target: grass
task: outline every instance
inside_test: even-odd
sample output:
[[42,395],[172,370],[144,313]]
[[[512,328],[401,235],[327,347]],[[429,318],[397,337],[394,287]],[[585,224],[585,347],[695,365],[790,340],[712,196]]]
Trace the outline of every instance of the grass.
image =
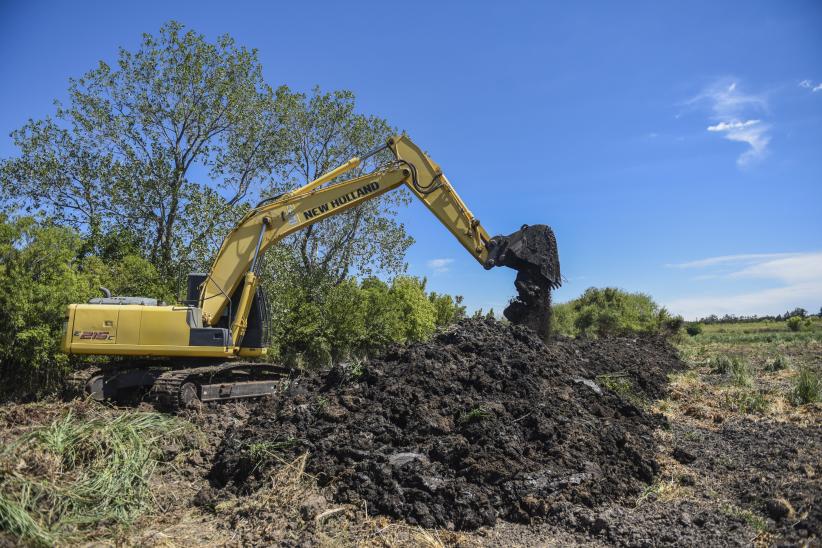
[[745,359],[739,356],[730,356],[723,354],[714,356],[709,362],[710,370],[711,373],[725,375],[729,376],[733,384],[742,387],[751,387],[753,384],[753,371],[749,362]]
[[69,411],[66,415],[48,425],[38,427],[19,438],[0,452],[0,529],[6,530],[24,543],[34,545],[49,545],[82,542],[94,536],[95,530],[102,527],[111,532],[127,528],[134,520],[153,505],[149,482],[160,456],[159,444],[183,435],[182,423],[176,419],[155,413],[127,412],[115,416],[101,415],[91,418],[82,418]]
[[672,477],[666,479],[658,478],[650,485],[644,489],[637,499],[635,504],[638,506],[646,502],[667,502],[684,498],[688,492],[688,488],[683,486],[681,483]]
[[482,421],[490,417],[491,413],[481,407],[475,407],[465,413],[460,415],[459,419],[459,423],[464,424],[469,424]]
[[718,355],[711,358],[709,364],[711,373],[718,374],[727,374],[731,371],[733,363],[731,358],[726,355]]
[[247,448],[248,454],[251,460],[259,464],[272,461],[271,460],[278,457],[280,453],[295,446],[300,441],[296,438],[291,437],[280,441],[269,441],[257,442],[249,444]]
[[643,399],[635,390],[632,382],[628,377],[623,374],[618,373],[598,375],[595,380],[602,386],[614,392],[633,404],[638,407],[645,407],[648,402]]
[[767,412],[769,407],[768,400],[762,392],[757,390],[739,390],[741,391],[730,392],[723,394],[720,404],[721,408],[744,414],[763,414]]
[[818,373],[808,368],[802,367],[795,381],[793,389],[790,395],[790,399],[794,404],[799,405],[814,403],[822,401],[822,382]]
[[818,356],[822,355],[822,319],[812,318],[808,330],[797,333],[790,332],[784,322],[767,321],[743,323],[706,324],[702,334],[679,339],[676,343],[679,355],[689,366],[689,371],[671,379],[671,387],[675,394],[674,398],[656,404],[656,408],[670,415],[681,412],[699,420],[711,420],[731,414],[772,416],[805,412],[799,407],[822,401],[821,371]]
[[750,526],[759,533],[764,532],[767,528],[767,524],[764,517],[750,510],[731,504],[725,504],[720,508],[723,513],[729,516],[743,519]]
[[792,361],[790,357],[783,354],[779,354],[768,361],[765,367],[765,371],[774,372],[785,370],[792,368]]
[[753,371],[748,361],[741,358],[734,358],[731,363],[731,377],[735,385],[742,387],[751,387],[753,384]]

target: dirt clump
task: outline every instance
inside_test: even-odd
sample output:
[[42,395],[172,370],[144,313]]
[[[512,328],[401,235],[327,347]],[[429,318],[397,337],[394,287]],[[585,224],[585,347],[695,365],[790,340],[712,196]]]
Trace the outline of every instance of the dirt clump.
[[[665,373],[683,367],[671,349],[663,341],[620,339],[592,341],[561,340],[547,347],[529,328],[488,320],[466,320],[424,343],[395,347],[361,367],[341,367],[299,378],[280,397],[261,403],[246,423],[229,430],[215,458],[209,478],[216,487],[247,493],[257,489],[275,467],[308,452],[307,471],[341,503],[361,504],[372,515],[387,515],[427,527],[468,530],[495,523],[499,519],[527,523],[560,514],[570,504],[588,507],[635,498],[652,480],[658,469],[652,433],[665,419],[645,411],[641,402],[664,392]],[[631,386],[630,395],[609,387],[598,380],[606,373],[616,373]]]

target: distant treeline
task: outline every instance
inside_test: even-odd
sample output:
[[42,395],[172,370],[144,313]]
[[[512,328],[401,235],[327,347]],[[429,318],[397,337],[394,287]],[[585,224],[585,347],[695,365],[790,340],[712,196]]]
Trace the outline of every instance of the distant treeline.
[[753,323],[763,321],[785,321],[792,317],[799,317],[804,318],[816,316],[817,317],[822,317],[822,306],[817,314],[810,314],[805,308],[798,308],[788,311],[781,315],[749,315],[751,316],[727,314],[720,316],[714,314],[706,317],[700,318],[696,323],[711,324],[734,323]]

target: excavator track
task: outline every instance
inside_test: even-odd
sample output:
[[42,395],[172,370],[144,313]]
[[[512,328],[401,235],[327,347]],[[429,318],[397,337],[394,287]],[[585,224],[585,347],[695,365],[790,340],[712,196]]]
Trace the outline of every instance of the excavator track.
[[144,361],[140,363],[101,364],[75,371],[66,379],[65,388],[67,397],[90,397],[97,401],[120,400],[123,396],[136,389],[138,395],[148,393],[149,397],[158,407],[175,413],[196,400],[204,402],[215,402],[258,397],[274,394],[284,380],[290,376],[292,370],[275,364],[244,362],[225,362],[212,365],[185,367],[173,363]]
[[90,394],[89,386],[89,382],[94,378],[104,374],[104,370],[100,367],[92,366],[72,372],[65,380],[65,388],[66,394],[70,397],[82,397]]
[[277,365],[241,362],[230,362],[217,365],[170,370],[160,375],[154,382],[150,394],[155,404],[167,411],[176,412],[195,401],[200,401],[205,403],[266,396],[275,394],[284,379],[288,378],[291,372],[288,368]]

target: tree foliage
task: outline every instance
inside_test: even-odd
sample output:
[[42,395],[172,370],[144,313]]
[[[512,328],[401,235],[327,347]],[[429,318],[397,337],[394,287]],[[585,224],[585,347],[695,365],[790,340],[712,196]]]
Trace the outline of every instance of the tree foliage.
[[276,351],[275,356],[290,362],[296,361],[303,364],[322,365],[356,356],[364,356],[394,343],[424,340],[432,335],[437,327],[448,325],[462,318],[465,312],[458,299],[426,293],[424,280],[406,276],[397,276],[389,283],[373,277],[360,281],[349,278],[340,283],[327,279],[323,288],[295,283],[286,284],[281,288],[286,292],[278,300],[279,306],[275,311],[273,340]]
[[[209,235],[227,218],[237,218],[233,208],[247,196],[254,182],[264,178],[276,167],[284,130],[272,90],[264,83],[256,52],[236,45],[229,36],[221,36],[215,43],[173,21],[163,26],[158,35],[145,34],[137,51],[120,50],[116,66],[103,62],[79,78],[70,80],[68,105],[59,104],[54,117],[33,121],[11,134],[22,155],[3,163],[2,172],[6,195],[30,211],[44,212],[56,221],[98,236],[111,228],[125,224],[136,234],[147,257],[166,274],[172,273],[174,262],[188,257],[187,247],[201,235]],[[213,185],[196,184],[192,176],[194,169],[207,173]]]
[[[277,182],[267,192],[273,195],[302,186],[357,155],[384,145],[388,137],[396,132],[385,119],[356,112],[355,96],[349,91],[322,92],[318,87],[309,95],[293,92],[284,86],[277,90],[277,98],[282,112],[285,131],[288,139],[287,153],[275,170]],[[339,284],[352,275],[367,277],[379,271],[394,275],[405,271],[404,257],[413,240],[396,219],[397,206],[407,203],[410,196],[402,190],[390,193],[314,224],[288,238],[283,244],[292,252],[294,261],[306,277],[329,277],[334,284]],[[342,180],[359,176],[390,159],[389,153],[383,152],[340,178]]]

